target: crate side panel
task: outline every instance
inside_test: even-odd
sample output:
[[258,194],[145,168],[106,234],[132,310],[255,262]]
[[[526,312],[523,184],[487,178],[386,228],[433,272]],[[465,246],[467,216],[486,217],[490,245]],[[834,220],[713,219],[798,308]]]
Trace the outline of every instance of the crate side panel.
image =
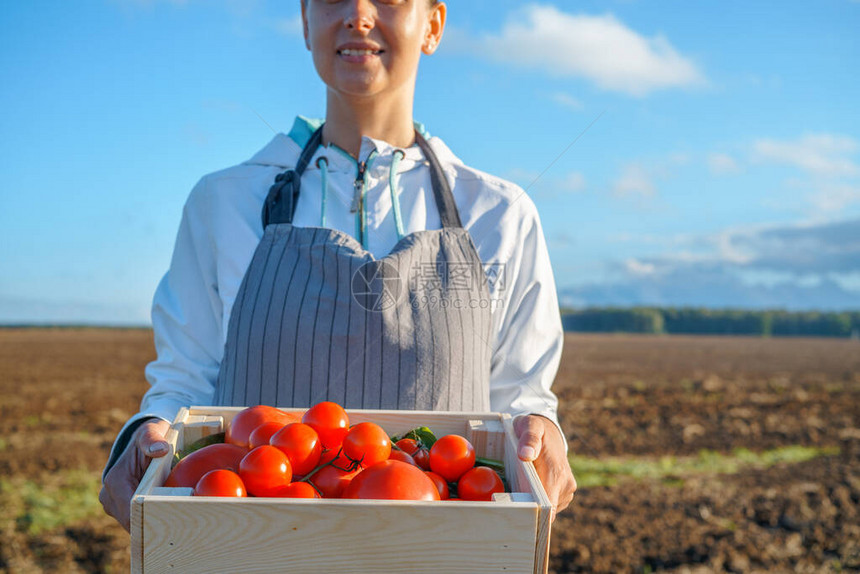
[[142,574],[144,570],[143,562],[145,549],[144,546],[143,531],[144,527],[143,512],[144,507],[142,497],[136,497],[131,501],[130,514],[130,569],[132,574]]
[[430,411],[358,411],[348,411],[350,418],[350,423],[367,422],[374,422],[380,425],[390,434],[402,434],[419,426],[425,426],[431,429],[436,436],[440,437],[449,434],[466,435],[469,417],[459,413],[437,413]]
[[520,461],[517,454],[517,442],[512,420],[508,417],[503,417],[502,421],[505,428],[507,439],[504,457],[507,475],[511,488],[515,492],[530,493],[537,504],[538,512],[537,535],[535,551],[535,574],[543,574],[548,571],[549,557],[549,550],[552,522],[552,505],[542,485],[533,463]]
[[417,504],[413,503],[364,501],[215,501],[211,500],[147,497],[144,532],[147,541],[144,558],[146,572],[174,571],[187,572],[305,572],[350,573],[409,572],[413,574],[433,573],[534,572],[537,509],[531,505],[448,503]]

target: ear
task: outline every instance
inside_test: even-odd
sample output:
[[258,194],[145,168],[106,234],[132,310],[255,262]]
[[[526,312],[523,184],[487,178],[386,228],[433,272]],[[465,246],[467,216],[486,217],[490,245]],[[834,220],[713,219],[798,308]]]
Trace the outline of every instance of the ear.
[[434,53],[438,47],[441,41],[445,27],[447,12],[447,8],[445,2],[439,2],[431,8],[428,19],[424,42],[422,46],[422,52],[426,55],[430,55]]
[[305,42],[306,47],[309,51],[311,50],[309,36],[309,29],[307,13],[307,0],[301,0],[301,13],[303,30],[303,34]]

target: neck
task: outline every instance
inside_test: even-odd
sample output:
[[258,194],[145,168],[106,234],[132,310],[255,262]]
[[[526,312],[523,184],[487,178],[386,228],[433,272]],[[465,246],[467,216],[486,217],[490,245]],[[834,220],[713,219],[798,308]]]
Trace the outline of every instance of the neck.
[[323,144],[335,144],[357,159],[359,155],[362,137],[366,136],[384,141],[396,147],[406,148],[412,145],[415,140],[412,111],[412,97],[405,98],[399,103],[383,103],[380,96],[348,100],[341,95],[329,90],[327,100],[326,122],[323,131]]

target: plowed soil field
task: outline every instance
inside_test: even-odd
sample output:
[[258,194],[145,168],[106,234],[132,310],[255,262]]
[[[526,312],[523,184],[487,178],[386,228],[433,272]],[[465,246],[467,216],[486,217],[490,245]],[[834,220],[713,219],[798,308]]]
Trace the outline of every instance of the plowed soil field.
[[[563,425],[568,433],[572,464],[580,484],[573,506],[559,515],[553,530],[551,572],[860,572],[860,341],[840,340],[568,335],[556,386]],[[0,572],[128,572],[128,535],[101,511],[97,499],[99,477],[115,433],[135,410],[146,387],[142,368],[154,355],[150,331],[94,329],[0,329]]]

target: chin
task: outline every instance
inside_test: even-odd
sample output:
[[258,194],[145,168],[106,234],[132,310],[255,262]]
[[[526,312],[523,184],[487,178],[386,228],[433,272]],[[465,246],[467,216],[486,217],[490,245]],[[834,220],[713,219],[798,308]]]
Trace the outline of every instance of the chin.
[[382,91],[375,81],[375,78],[370,77],[368,78],[354,78],[347,81],[343,81],[337,82],[333,85],[329,85],[330,89],[341,94],[357,97],[371,97],[377,95]]

